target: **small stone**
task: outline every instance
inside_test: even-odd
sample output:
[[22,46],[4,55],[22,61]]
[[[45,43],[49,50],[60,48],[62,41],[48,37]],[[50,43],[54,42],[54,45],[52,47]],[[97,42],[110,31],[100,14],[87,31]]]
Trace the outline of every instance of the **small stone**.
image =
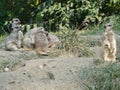
[[39,66],[40,70],[41,69],[44,67],[48,65],[44,63],[44,64]]
[[5,67],[7,68],[4,68],[4,71],[7,72],[9,71],[9,68]]
[[41,65],[38,67],[41,69],[44,67]]
[[17,81],[12,80],[14,81],[10,81],[9,84],[13,84]]

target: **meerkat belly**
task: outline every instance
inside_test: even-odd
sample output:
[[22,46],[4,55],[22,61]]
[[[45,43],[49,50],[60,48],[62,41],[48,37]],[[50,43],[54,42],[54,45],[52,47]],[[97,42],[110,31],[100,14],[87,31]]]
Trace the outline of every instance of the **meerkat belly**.
[[17,35],[16,34],[12,34],[6,38],[5,42],[8,44],[12,42],[17,42]]
[[36,33],[35,40],[35,47],[46,47],[48,44],[49,43],[47,38],[46,35],[47,34],[42,33],[38,33],[37,35]]

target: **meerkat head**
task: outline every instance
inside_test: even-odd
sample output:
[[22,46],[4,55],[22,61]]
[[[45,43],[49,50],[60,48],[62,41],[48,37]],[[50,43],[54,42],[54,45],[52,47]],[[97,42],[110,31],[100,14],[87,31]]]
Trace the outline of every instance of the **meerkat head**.
[[43,27],[38,27],[38,30],[41,31],[45,31],[45,28]]
[[105,24],[104,28],[105,26],[105,31],[109,31],[113,29],[113,25],[110,23],[109,23]]
[[48,35],[48,31],[46,31],[44,27],[39,27],[39,32],[46,34],[47,37]]
[[13,18],[12,21],[13,24],[20,24],[21,23],[19,19],[17,18]]

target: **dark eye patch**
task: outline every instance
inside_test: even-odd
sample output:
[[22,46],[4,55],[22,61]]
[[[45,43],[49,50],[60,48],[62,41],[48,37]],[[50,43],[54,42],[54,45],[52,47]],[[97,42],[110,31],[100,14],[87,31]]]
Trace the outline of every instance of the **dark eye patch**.
[[44,28],[41,27],[40,29],[42,30]]
[[109,25],[107,26],[111,26],[113,25]]
[[18,22],[20,21],[16,19],[11,22],[15,22],[13,21]]
[[20,27],[19,27],[15,27],[13,28],[20,29]]

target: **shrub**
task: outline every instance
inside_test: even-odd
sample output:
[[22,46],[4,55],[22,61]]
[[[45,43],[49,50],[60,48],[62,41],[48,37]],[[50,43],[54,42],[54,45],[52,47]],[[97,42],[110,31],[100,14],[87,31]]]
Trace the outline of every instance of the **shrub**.
[[45,2],[39,5],[39,11],[37,15],[36,16],[36,20],[37,20],[44,24],[44,26],[50,30],[53,30],[60,29],[62,26],[72,28],[78,27],[79,28],[83,28],[83,27],[88,25],[88,24],[100,22],[102,21],[102,17],[105,15],[102,13],[100,13],[100,7],[102,3],[102,2],[103,1],[99,0],[99,3],[93,0],[92,1],[90,0],[66,0],[63,2],[50,0],[47,2]]

